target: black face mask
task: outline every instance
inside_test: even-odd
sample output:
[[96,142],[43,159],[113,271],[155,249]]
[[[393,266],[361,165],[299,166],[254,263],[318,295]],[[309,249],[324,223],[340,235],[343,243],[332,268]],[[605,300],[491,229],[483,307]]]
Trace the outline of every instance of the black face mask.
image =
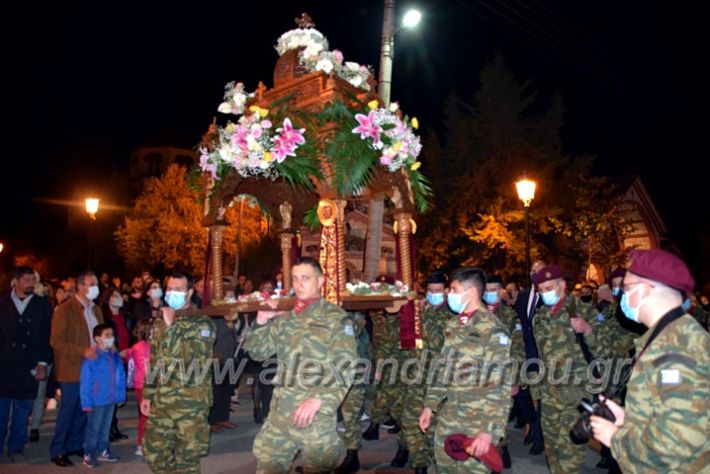
[[32,287],[28,287],[24,289],[23,293],[28,296],[33,294],[34,292],[34,288]]
[[581,297],[580,295],[580,300],[585,303],[591,303],[593,298],[593,296],[591,295],[582,295]]

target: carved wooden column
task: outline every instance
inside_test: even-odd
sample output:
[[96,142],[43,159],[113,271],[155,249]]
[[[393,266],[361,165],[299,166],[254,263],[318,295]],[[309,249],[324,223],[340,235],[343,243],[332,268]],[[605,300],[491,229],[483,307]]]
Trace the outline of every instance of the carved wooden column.
[[397,228],[397,235],[400,251],[399,256],[402,276],[401,274],[403,284],[408,286],[411,291],[413,288],[413,277],[414,275],[412,265],[410,242],[410,236],[412,233],[412,217],[410,213],[404,212],[394,215]]
[[283,289],[285,293],[289,292],[292,286],[291,275],[291,263],[292,241],[293,234],[285,230],[280,235],[280,241],[282,268],[282,277]]
[[223,236],[225,225],[218,223],[209,226],[211,249],[211,257],[212,295],[213,300],[222,300],[224,296],[223,285],[223,259],[222,255],[223,247]]
[[347,281],[346,264],[346,238],[345,215],[345,209],[348,202],[344,200],[335,200],[338,210],[338,214],[336,222],[338,230],[338,253],[337,257],[338,265],[338,287],[341,292],[345,290]]

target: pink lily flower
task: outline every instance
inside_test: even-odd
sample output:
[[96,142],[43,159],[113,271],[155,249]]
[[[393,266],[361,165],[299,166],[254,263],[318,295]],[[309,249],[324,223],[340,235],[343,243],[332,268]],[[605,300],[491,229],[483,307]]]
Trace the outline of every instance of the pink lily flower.
[[380,133],[382,132],[382,128],[375,123],[375,111],[373,108],[367,116],[363,114],[357,114],[355,117],[359,124],[360,125],[352,130],[353,133],[359,133],[361,139],[372,138],[375,146],[379,146],[381,142],[380,137]]

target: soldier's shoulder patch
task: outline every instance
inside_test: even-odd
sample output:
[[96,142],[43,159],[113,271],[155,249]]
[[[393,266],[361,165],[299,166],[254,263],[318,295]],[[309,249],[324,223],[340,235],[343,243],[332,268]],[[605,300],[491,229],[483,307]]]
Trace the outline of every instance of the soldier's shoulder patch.
[[663,365],[668,364],[679,364],[688,367],[692,368],[696,366],[697,362],[693,359],[684,355],[680,354],[665,354],[653,360],[653,365],[657,368]]
[[522,325],[520,323],[516,323],[515,327],[515,331],[522,331]]
[[677,369],[661,369],[661,385],[677,385],[681,383],[680,371]]
[[204,329],[200,329],[200,337],[205,338],[210,338],[212,335],[212,331],[209,329],[202,328]]
[[345,325],[344,330],[345,334],[349,336],[353,336],[354,338],[355,332],[354,334],[354,329],[352,325]]
[[498,337],[499,341],[499,345],[504,346],[508,346],[510,343],[509,337],[506,335],[500,334]]

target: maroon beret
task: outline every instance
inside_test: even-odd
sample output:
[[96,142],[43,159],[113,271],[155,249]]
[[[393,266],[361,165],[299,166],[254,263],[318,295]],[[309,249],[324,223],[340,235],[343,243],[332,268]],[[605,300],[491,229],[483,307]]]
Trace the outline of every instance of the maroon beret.
[[634,250],[630,255],[627,267],[628,271],[642,277],[658,282],[680,291],[691,292],[695,289],[695,283],[685,263],[680,259],[674,255],[666,251],[659,249],[651,249],[649,250]]
[[[446,453],[453,459],[460,461],[464,461],[471,456],[464,450],[473,443],[474,439],[463,434],[457,433],[448,436],[445,440],[444,448]],[[486,465],[486,467],[495,473],[499,473],[503,471],[503,461],[499,451],[495,445],[490,444],[487,452],[476,459]]]
[[561,268],[557,265],[552,264],[544,267],[540,269],[537,273],[533,274],[532,279],[533,283],[537,285],[553,279],[563,278],[563,272]]
[[622,279],[625,275],[626,271],[624,268],[615,268],[617,269],[613,270],[609,276],[609,280],[610,284],[611,282],[614,278],[622,277]]

